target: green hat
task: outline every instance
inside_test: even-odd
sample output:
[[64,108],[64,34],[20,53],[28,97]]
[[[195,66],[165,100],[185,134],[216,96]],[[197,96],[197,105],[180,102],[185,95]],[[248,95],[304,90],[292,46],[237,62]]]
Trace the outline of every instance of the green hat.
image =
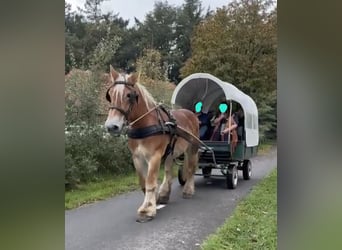
[[228,107],[229,106],[225,103],[221,103],[219,106],[219,109],[221,113],[225,113],[227,111]]
[[203,104],[200,100],[200,102],[197,102],[195,105],[195,110],[197,113],[201,111],[202,109]]

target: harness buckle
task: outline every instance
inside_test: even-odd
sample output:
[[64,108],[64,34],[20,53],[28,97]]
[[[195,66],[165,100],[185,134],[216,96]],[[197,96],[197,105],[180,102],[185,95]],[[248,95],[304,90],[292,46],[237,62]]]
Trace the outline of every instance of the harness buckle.
[[172,121],[168,121],[164,123],[167,127],[168,126],[176,127],[176,123]]

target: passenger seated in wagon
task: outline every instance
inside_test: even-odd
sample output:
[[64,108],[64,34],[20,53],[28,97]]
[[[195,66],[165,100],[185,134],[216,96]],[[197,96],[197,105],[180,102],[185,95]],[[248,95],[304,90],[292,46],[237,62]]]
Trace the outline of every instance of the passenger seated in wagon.
[[232,116],[230,116],[227,120],[225,127],[221,132],[221,136],[223,137],[223,141],[228,141],[228,136],[232,136],[230,137],[230,141],[232,148],[232,153],[234,152],[238,142],[238,137],[237,130],[238,124],[237,124]]
[[213,127],[214,127],[210,140],[215,141],[220,141],[222,140],[221,131],[224,129],[226,121],[227,121],[228,117],[228,104],[225,102],[221,102],[218,107],[218,110],[217,110],[212,122],[213,122]]
[[232,151],[234,151],[236,147],[238,140],[237,129],[238,125],[236,120],[232,117],[234,116],[229,116],[228,111],[228,104],[225,102],[221,102],[219,106],[219,112],[217,112],[217,116],[214,120],[213,122],[215,127],[213,133],[211,137],[211,140],[216,141],[228,141],[228,136],[230,136],[230,142],[232,146]]
[[202,110],[203,103],[200,101],[201,102],[197,102],[195,106],[195,112],[198,118],[199,122],[200,129],[199,130],[200,134],[200,138],[201,140],[205,140],[208,139],[208,136],[211,130],[211,125],[210,116],[208,113],[204,113]]
[[234,112],[233,117],[238,126],[237,129],[238,140],[245,140],[244,122],[244,112],[242,108],[240,106],[235,113]]

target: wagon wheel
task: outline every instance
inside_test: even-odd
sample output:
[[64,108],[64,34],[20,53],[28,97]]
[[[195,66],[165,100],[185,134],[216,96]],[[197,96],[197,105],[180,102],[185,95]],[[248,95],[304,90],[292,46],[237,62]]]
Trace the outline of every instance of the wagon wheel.
[[249,180],[251,178],[252,172],[252,165],[250,160],[245,160],[244,159],[242,168],[243,174],[244,181],[245,180]]
[[226,177],[226,184],[228,189],[235,189],[237,187],[238,179],[238,173],[237,166],[233,165],[235,166],[229,166],[228,169]]
[[186,181],[183,177],[183,167],[179,167],[178,170],[178,180],[180,184],[180,185],[184,186],[186,182]]

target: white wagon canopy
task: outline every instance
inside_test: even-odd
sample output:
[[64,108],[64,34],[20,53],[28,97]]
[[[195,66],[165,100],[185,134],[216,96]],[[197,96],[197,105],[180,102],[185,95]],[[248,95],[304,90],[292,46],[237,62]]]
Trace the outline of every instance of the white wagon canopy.
[[190,110],[194,110],[194,106],[197,102],[201,101],[203,105],[202,109],[205,113],[216,110],[219,102],[223,100],[232,101],[237,103],[243,108],[245,120],[245,125],[246,147],[252,147],[257,146],[259,142],[258,115],[257,106],[251,97],[247,95],[231,84],[223,81],[212,75],[207,73],[195,73],[185,78],[178,84],[173,93],[171,100],[172,105],[179,108],[185,108]]

